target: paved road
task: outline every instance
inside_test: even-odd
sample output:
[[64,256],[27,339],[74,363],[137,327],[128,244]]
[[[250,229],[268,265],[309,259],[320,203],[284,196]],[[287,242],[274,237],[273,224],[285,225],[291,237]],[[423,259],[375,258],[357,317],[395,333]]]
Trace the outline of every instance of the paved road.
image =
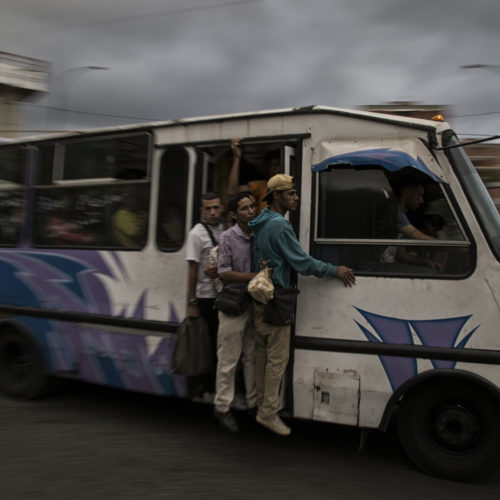
[[0,496],[2,500],[35,499],[209,499],[387,499],[497,499],[500,494],[500,475],[481,485],[465,485],[428,477],[416,470],[406,458],[393,436],[371,432],[365,452],[357,453],[359,431],[353,428],[293,421],[293,434],[288,439],[275,436],[239,415],[244,430],[236,435],[226,433],[214,424],[209,407],[180,400],[147,396],[106,389],[84,384],[71,384],[60,393],[48,399],[31,402],[16,401],[0,397]]

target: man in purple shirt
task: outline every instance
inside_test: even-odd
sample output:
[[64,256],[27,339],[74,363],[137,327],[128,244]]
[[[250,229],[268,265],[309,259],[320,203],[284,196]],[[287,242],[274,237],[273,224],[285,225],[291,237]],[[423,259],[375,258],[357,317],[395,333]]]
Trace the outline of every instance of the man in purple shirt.
[[[242,356],[243,371],[245,386],[247,407],[250,412],[255,411],[257,402],[255,378],[255,335],[253,323],[252,303],[249,299],[242,314],[235,316],[218,311],[219,325],[217,336],[217,355],[216,392],[214,400],[214,415],[223,428],[232,432],[238,431],[238,425],[230,410],[235,391],[235,372],[240,356]],[[224,283],[224,288],[236,294],[248,294],[247,289],[248,282],[256,274],[251,272],[251,256],[252,234],[247,223],[254,218],[256,211],[255,201],[251,199],[249,193],[240,193],[231,199],[228,205],[229,215],[236,223],[221,235],[219,241],[218,268],[218,274]]]

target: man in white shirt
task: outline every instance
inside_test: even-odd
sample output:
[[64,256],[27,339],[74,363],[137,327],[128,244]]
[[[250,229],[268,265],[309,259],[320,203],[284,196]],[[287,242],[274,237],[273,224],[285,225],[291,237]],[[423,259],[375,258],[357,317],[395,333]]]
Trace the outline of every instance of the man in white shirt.
[[[216,295],[216,291],[211,280],[216,277],[217,269],[216,265],[210,265],[210,252],[217,244],[218,240],[224,229],[221,221],[224,208],[219,195],[212,192],[201,195],[200,206],[201,221],[192,228],[187,239],[186,259],[188,263],[189,279],[189,297],[188,316],[195,318],[202,316],[207,322],[214,347],[214,367],[216,363],[216,354],[215,350],[218,325],[217,311],[213,308]],[[207,392],[213,393],[215,387],[214,376],[206,377],[203,389]]]

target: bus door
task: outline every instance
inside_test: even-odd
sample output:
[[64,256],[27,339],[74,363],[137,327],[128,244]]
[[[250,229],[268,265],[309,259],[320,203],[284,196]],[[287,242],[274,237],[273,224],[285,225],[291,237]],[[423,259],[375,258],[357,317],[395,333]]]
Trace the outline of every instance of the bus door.
[[219,194],[225,207],[230,199],[230,192],[237,192],[243,190],[250,190],[257,198],[265,193],[265,185],[269,177],[279,172],[294,176],[295,168],[295,148],[287,144],[275,140],[265,141],[258,141],[250,138],[240,140],[242,155],[238,166],[239,170],[238,185],[229,187],[230,174],[234,164],[230,142],[226,141],[219,143],[200,145],[193,149],[196,155],[195,181],[193,203],[193,226],[199,219],[199,199],[202,193],[212,191]]
[[[259,205],[259,194],[263,195],[268,178],[278,172],[285,173],[294,177],[296,173],[295,160],[295,148],[290,143],[276,140],[258,141],[251,138],[240,139],[240,145],[242,152],[239,168],[239,181],[238,186],[233,186],[231,190],[250,190],[255,196]],[[219,194],[224,205],[229,201],[230,195],[229,180],[231,170],[234,166],[230,142],[225,140],[224,142],[198,145],[192,150],[196,157],[194,192],[192,203],[192,226],[199,221],[199,199],[202,193],[213,191]],[[298,234],[298,214],[294,214],[290,219]],[[282,391],[282,407],[286,406],[286,391]],[[282,386],[286,388],[286,379]]]

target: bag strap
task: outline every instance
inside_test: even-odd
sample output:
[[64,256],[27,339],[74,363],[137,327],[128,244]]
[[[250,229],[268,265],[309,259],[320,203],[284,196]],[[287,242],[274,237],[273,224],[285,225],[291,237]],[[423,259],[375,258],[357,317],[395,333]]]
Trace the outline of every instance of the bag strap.
[[206,223],[202,222],[201,223],[208,233],[214,247],[218,245],[218,243],[214,236],[212,232]]

